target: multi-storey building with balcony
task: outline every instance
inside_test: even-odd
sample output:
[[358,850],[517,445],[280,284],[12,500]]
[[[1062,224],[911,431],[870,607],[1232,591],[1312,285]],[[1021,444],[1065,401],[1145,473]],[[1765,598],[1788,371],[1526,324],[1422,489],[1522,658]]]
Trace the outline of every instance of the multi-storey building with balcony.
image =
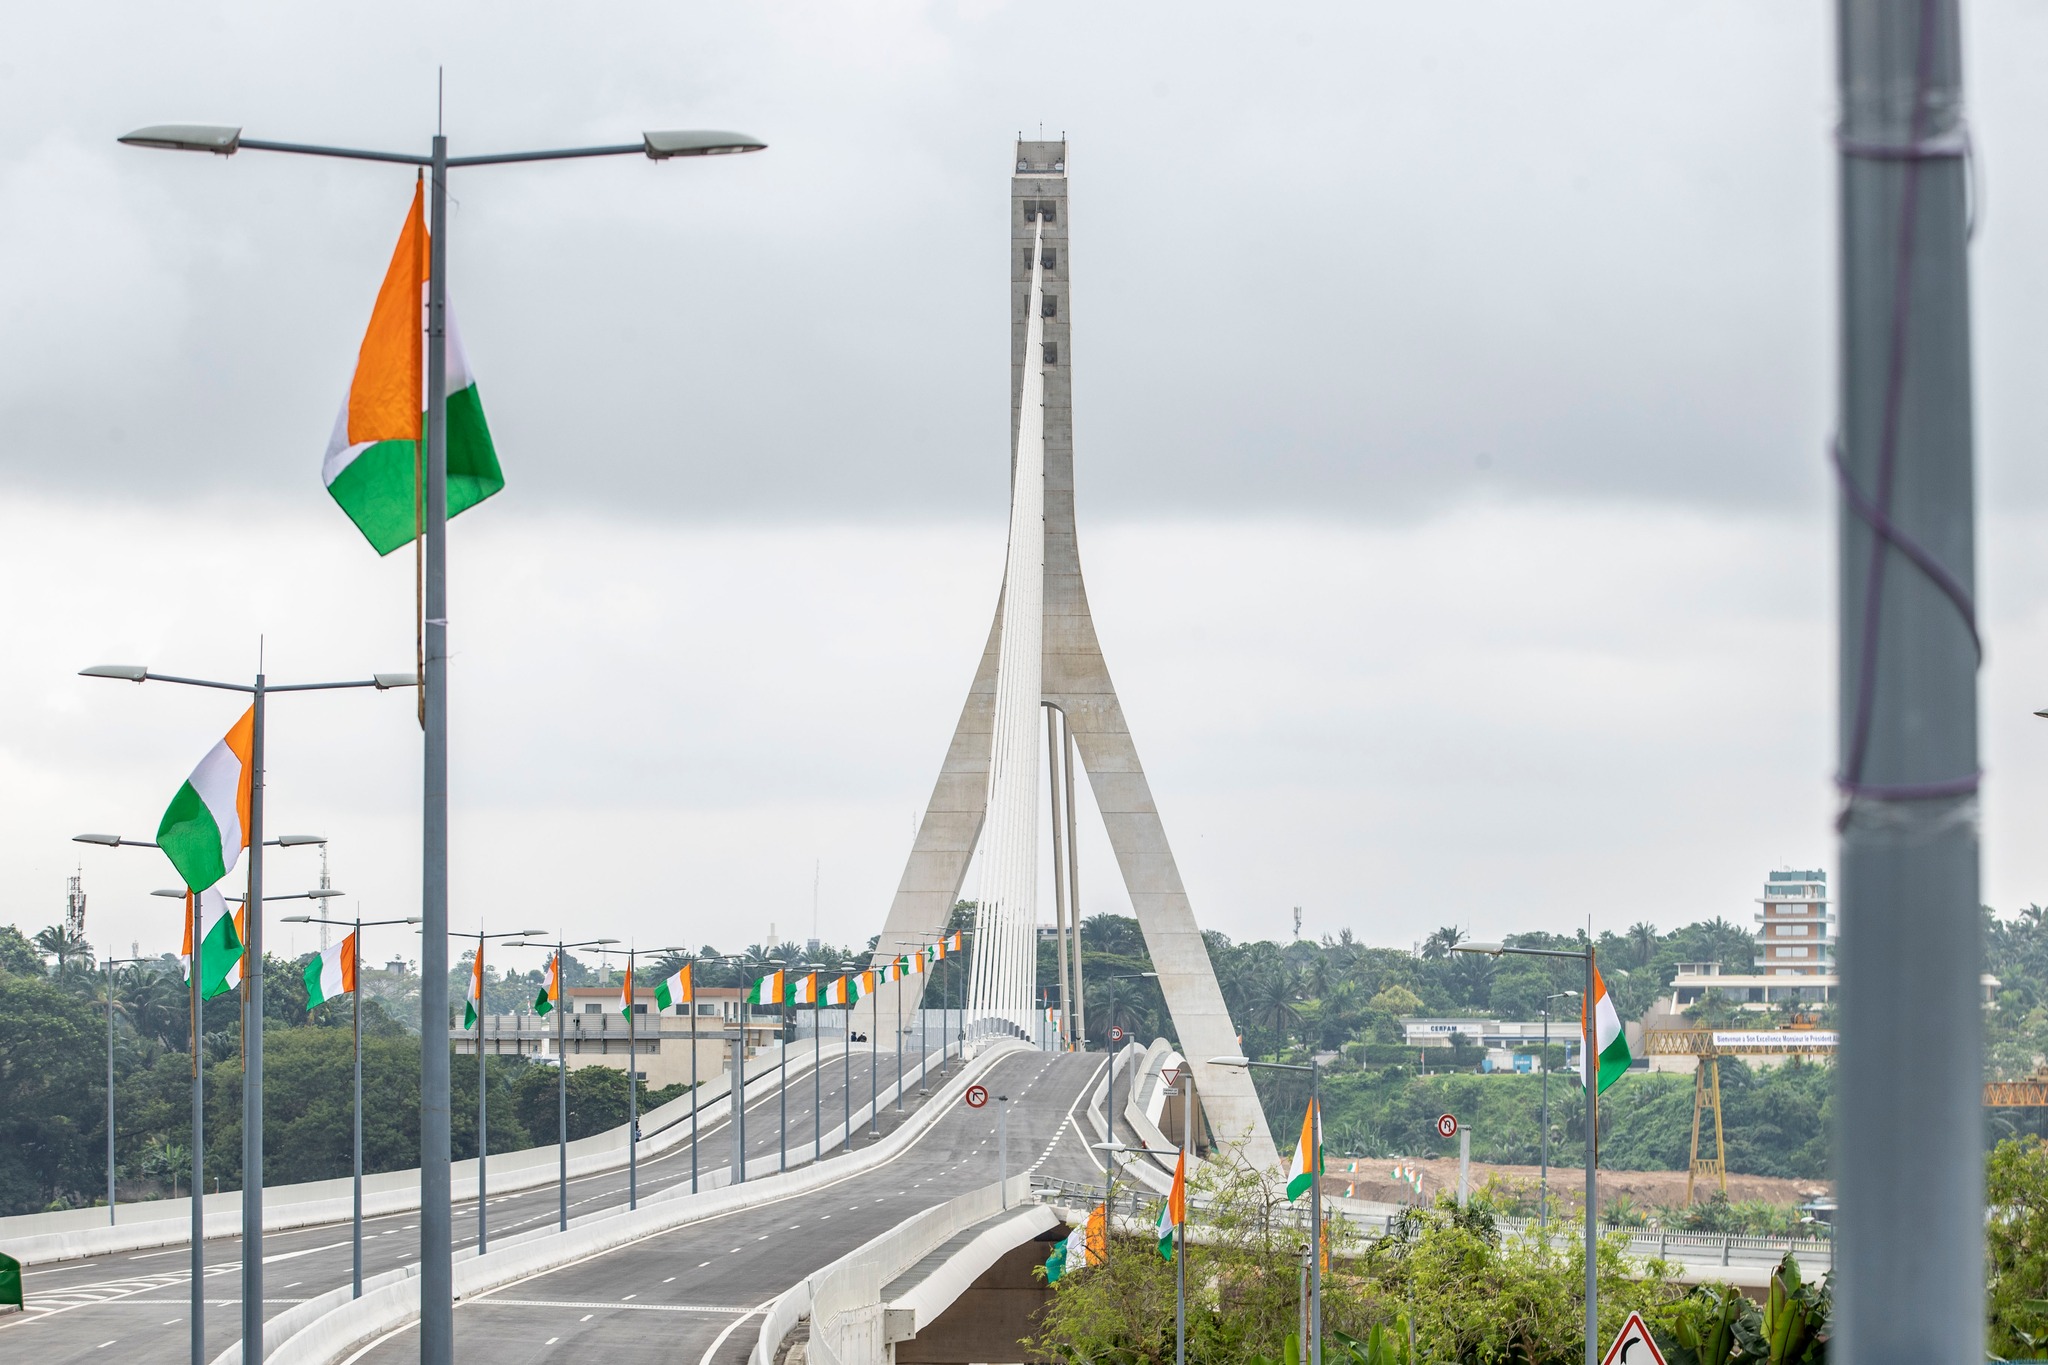
[[1757,899],[1761,909],[1756,913],[1758,950],[1754,963],[1757,973],[1769,977],[1813,977],[1834,975],[1834,916],[1830,908],[1826,870],[1779,870],[1768,873],[1763,895]]

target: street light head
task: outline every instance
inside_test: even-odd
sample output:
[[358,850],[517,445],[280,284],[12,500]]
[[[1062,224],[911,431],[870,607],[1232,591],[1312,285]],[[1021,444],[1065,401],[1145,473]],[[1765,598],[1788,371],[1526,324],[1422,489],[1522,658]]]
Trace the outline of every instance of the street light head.
[[415,687],[419,685],[418,673],[407,672],[405,673],[381,673],[373,674],[373,683],[378,690],[386,690]]
[[303,893],[308,899],[321,900],[342,896],[346,893],[339,889],[326,888],[322,889],[314,889]]
[[151,896],[182,899],[189,893],[182,889],[157,889],[150,892]]
[[280,916],[280,922],[285,923],[311,923],[313,917],[307,915]]
[[118,138],[120,144],[147,148],[207,152],[225,156],[238,151],[241,127],[208,125],[169,124],[147,126]]
[[1243,1068],[1249,1066],[1249,1059],[1243,1056],[1221,1056],[1209,1058],[1209,1065]]
[[1471,942],[1454,945],[1452,951],[1462,953],[1500,957],[1504,951],[1504,945],[1496,942]]
[[281,846],[288,847],[325,844],[328,840],[323,836],[304,834],[289,834],[279,836],[276,842]]
[[117,848],[121,842],[121,836],[113,834],[88,833],[74,836],[72,841]]
[[643,132],[644,153],[651,159],[661,160],[679,157],[718,155],[755,152],[765,149],[767,144],[747,134],[725,131],[701,130],[659,130]]
[[80,671],[80,676],[130,681],[140,683],[148,678],[147,666],[110,664],[103,664],[89,667]]

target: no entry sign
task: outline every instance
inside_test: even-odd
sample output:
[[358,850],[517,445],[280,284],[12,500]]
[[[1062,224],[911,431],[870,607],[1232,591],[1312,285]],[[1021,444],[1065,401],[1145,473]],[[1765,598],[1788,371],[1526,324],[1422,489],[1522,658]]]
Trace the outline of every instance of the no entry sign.
[[989,1098],[989,1093],[985,1086],[977,1084],[969,1087],[965,1093],[965,1101],[970,1108],[978,1109],[986,1105]]
[[1442,1138],[1448,1139],[1456,1136],[1459,1130],[1459,1123],[1454,1115],[1447,1113],[1440,1116],[1436,1122],[1436,1129]]

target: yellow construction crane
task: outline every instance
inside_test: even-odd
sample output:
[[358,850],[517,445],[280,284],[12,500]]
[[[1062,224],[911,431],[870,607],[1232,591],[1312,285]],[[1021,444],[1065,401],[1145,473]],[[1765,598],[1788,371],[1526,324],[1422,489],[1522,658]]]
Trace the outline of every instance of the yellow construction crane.
[[[1700,1060],[1695,1069],[1695,1099],[1686,1200],[1687,1207],[1694,1202],[1697,1183],[1702,1176],[1711,1177],[1724,1197],[1727,1191],[1725,1147],[1718,1061],[1725,1056],[1766,1056],[1830,1054],[1835,1050],[1836,1034],[1809,1026],[1771,1030],[1653,1029],[1645,1031],[1646,1052],[1650,1055],[1692,1056]],[[1701,1158],[1701,1143],[1703,1120],[1712,1112],[1713,1156]]]

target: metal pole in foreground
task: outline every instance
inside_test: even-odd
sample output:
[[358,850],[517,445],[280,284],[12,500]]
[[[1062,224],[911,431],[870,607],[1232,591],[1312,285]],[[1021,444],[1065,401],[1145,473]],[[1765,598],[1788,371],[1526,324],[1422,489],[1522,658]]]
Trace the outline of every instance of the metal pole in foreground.
[[640,1138],[638,1122],[638,1092],[640,1085],[636,1025],[635,951],[629,948],[627,970],[624,985],[625,1009],[629,1044],[627,1073],[629,1108],[628,1143],[628,1210],[637,1209],[637,1150]]
[[697,986],[693,960],[691,967],[689,1002],[691,1024],[690,1037],[691,1063],[691,1190],[693,1194],[699,1191],[699,1155],[698,1151],[699,1113],[701,1106],[701,1094],[699,1090],[697,1003],[695,997]]
[[1310,1365],[1322,1365],[1323,1325],[1322,1294],[1323,1226],[1321,1192],[1323,1169],[1323,1118],[1320,1107],[1320,1066],[1312,1052],[1309,1061],[1311,1104],[1314,1120],[1311,1136],[1313,1145],[1310,1156],[1311,1204],[1310,1292]]
[[422,964],[421,1022],[423,1030],[420,1131],[421,1183],[420,1236],[420,1365],[453,1365],[450,1061],[446,1037],[448,1025],[448,824],[446,502],[446,283],[448,259],[446,221],[447,139],[437,132],[431,143],[430,246],[426,359],[427,397],[424,462],[423,647]]
[[998,1106],[998,1126],[999,1190],[1002,1209],[1007,1210],[1007,1172],[1006,1117],[1008,1098],[1005,1094],[994,1096]]
[[842,1151],[851,1151],[851,1054],[852,1044],[851,1021],[853,1002],[849,991],[843,1024],[844,1047],[843,1054],[843,1070],[844,1092],[843,1096],[844,1124]]
[[895,1027],[896,1077],[895,1108],[898,1115],[903,1112],[904,1071],[902,1050],[903,1036],[901,1011],[903,988],[903,979],[898,966],[891,969],[899,973],[894,983]]
[[[484,1002],[479,993],[475,1042],[478,1060],[477,1079],[478,1089],[477,1108],[477,1251],[479,1256],[487,1254],[487,1188],[486,1167],[488,1146],[487,1129],[487,1072],[485,1046],[486,1016]],[[485,943],[480,936],[477,951],[480,957]]]
[[1856,926],[1840,947],[1842,1046],[1837,1070],[1839,1217],[1834,1354],[1862,1365],[1973,1365],[1984,1358],[1980,943],[1972,419],[1967,278],[1968,192],[1958,9],[1953,0],[1838,0],[1842,276],[1839,564],[1840,893],[1843,912]]
[[360,1298],[362,1289],[362,1147],[363,1071],[361,1021],[360,937],[362,923],[358,915],[352,931],[350,972],[352,1009],[353,1092],[352,1109],[352,1297]]
[[[1186,1365],[1186,1268],[1187,1248],[1184,1212],[1174,1225],[1175,1245],[1176,1311],[1176,1365]],[[1184,1060],[1179,1079],[1183,1110],[1182,1159],[1184,1163],[1194,1154],[1193,1131],[1193,1092],[1192,1059]]]
[[192,1188],[189,1304],[191,1365],[206,1365],[205,1335],[204,1258],[204,1048],[203,945],[205,930],[196,894],[188,889],[186,895],[191,934],[190,974],[192,1073],[192,1104],[191,1127]]
[[563,967],[564,943],[559,939],[554,972],[558,998],[553,1003],[557,1020],[558,1120],[558,1231],[567,1229],[566,1092],[565,1016],[568,1009],[567,987],[564,983]]
[[106,1078],[107,1109],[106,1116],[106,1171],[107,1179],[109,1226],[113,1226],[116,1220],[115,1126],[114,1013],[114,960],[110,955],[106,962],[107,1073]]
[[823,1002],[817,998],[817,989],[814,983],[813,990],[814,1047],[812,1068],[814,1085],[813,1090],[814,1163],[822,1159],[822,1088],[823,1048]]
[[879,1001],[871,995],[871,1027],[869,1036],[871,1055],[871,1109],[870,1138],[879,1138],[879,1071],[878,1038]]
[[1548,1082],[1549,1004],[1547,999],[1543,1007],[1543,1050],[1541,1056],[1541,1094],[1539,1152],[1539,1205],[1538,1209],[1539,1239],[1547,1250],[1547,1232]]
[[263,1122],[263,866],[266,726],[265,677],[260,671],[255,677],[251,750],[251,791],[248,880],[246,909],[247,933],[243,959],[243,1037],[246,1057],[243,1078],[241,1337],[246,1365],[258,1365],[263,1358],[263,1226],[262,1222]]
[[787,1056],[789,1044],[788,1034],[790,1013],[787,1003],[778,1003],[778,1173],[787,1171]]
[[1586,1109],[1584,1243],[1585,1365],[1600,1365],[1597,1295],[1597,1188],[1598,1124],[1597,973],[1594,948],[1589,933],[1584,994],[1582,998],[1582,1077]]

